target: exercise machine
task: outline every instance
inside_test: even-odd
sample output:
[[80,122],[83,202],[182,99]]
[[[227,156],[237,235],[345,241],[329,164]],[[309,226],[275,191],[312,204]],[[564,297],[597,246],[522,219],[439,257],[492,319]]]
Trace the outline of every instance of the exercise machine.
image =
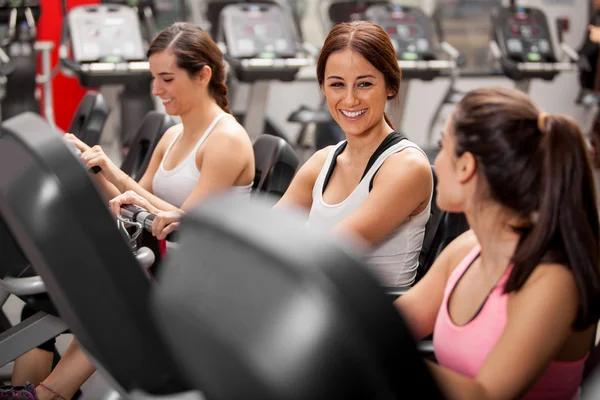
[[420,356],[407,325],[387,297],[357,250],[325,233],[306,226],[305,219],[281,210],[273,210],[271,202],[243,201],[230,197],[220,197],[208,200],[183,216],[179,232],[180,246],[159,275],[160,284],[152,294],[151,306],[166,343],[188,382],[210,399],[284,400],[370,398],[394,399],[407,398],[442,399],[441,394]]
[[[123,147],[128,147],[131,143],[132,138],[144,116],[156,107],[151,94],[151,76],[145,54],[146,47],[142,34],[142,29],[137,11],[131,7],[115,4],[99,4],[101,5],[80,6],[71,10],[66,16],[60,47],[60,61],[64,70],[76,75],[84,87],[95,88],[105,85],[123,85],[123,90],[119,96],[120,110],[120,135]],[[154,31],[152,27],[147,24],[146,32]]]
[[556,21],[559,44],[558,48],[562,50],[562,59],[555,54],[554,42],[547,18],[543,10],[533,7],[523,7],[516,5],[513,0],[511,6],[495,8],[491,16],[492,28],[490,46],[491,53],[506,77],[514,80],[518,89],[527,93],[532,79],[552,80],[559,74],[565,72],[575,72],[583,67],[583,61],[576,52],[563,39],[563,25],[560,19]]
[[[37,84],[43,84],[44,96],[44,116],[55,129],[52,99],[50,52],[54,45],[50,42],[37,42],[37,26],[41,13],[40,0],[17,0],[0,2],[0,65],[0,75],[3,79],[0,83],[3,87],[1,107],[2,119],[8,119],[25,111],[41,112],[40,104],[36,95]],[[42,60],[42,73],[38,76],[36,57],[37,52],[41,52]]]
[[[17,253],[10,263],[0,263],[1,288],[30,293],[44,291],[48,293],[55,314],[40,312],[0,335],[0,366],[12,359],[64,331],[67,325],[98,368],[106,373],[112,385],[124,396],[135,389],[154,394],[177,393],[184,388],[151,321],[146,305],[151,284],[131,251],[130,245],[124,240],[97,189],[78,159],[74,157],[66,144],[41,117],[29,112],[19,115],[3,123],[0,138],[0,199],[1,228],[2,242],[2,259]],[[35,275],[21,279],[18,274],[7,275],[11,266],[22,266],[25,261],[35,268]]]
[[269,88],[269,81],[277,80],[286,82],[293,81],[300,68],[314,64],[314,59],[299,40],[293,19],[280,3],[273,1],[256,2],[212,0],[207,2],[207,18],[212,24],[210,32],[223,51],[231,74],[239,81],[251,85],[247,108],[244,114],[236,114],[253,140],[265,132],[286,139],[286,136],[266,119],[266,110]]

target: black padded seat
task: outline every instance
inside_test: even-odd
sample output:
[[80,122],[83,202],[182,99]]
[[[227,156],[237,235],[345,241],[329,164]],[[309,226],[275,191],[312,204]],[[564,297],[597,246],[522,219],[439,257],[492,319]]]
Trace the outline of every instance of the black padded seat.
[[155,111],[150,111],[142,120],[122,164],[121,169],[136,181],[140,180],[145,172],[151,159],[152,154],[163,135],[168,129],[175,125],[174,120],[168,115]]
[[271,208],[271,203],[259,198],[247,201],[225,196],[208,200],[182,218],[179,240],[181,247],[166,263],[152,297],[156,319],[188,382],[212,400],[272,400],[441,398],[438,390],[418,352],[405,323],[357,252],[322,232],[309,229],[302,218]]
[[79,103],[67,132],[72,133],[86,144],[91,147],[98,144],[105,124],[110,113],[110,107],[102,94],[94,91],[88,91]]
[[115,220],[88,173],[62,140],[41,117],[31,113],[25,113],[3,122],[0,137],[0,213],[26,259],[30,261],[43,281],[50,297],[60,316],[98,366],[110,375],[113,382],[123,393],[138,389],[151,394],[176,393],[183,389],[175,364],[167,353],[151,319],[147,305],[151,285],[117,227]]
[[291,145],[283,139],[271,135],[263,134],[256,139],[253,145],[255,160],[256,173],[253,188],[255,191],[270,194],[279,197],[283,195],[289,186],[299,166],[299,158]]

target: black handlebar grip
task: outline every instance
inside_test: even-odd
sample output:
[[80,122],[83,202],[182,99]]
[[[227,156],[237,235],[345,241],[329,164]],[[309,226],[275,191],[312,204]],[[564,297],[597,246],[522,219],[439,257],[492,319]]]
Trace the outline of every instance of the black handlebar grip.
[[[156,216],[155,214],[150,214],[145,218],[144,223],[145,228],[150,231],[152,230],[152,224]],[[175,242],[176,240],[176,231],[172,232],[166,236],[165,240],[171,242]],[[148,224],[148,225],[145,224],[149,223]]]

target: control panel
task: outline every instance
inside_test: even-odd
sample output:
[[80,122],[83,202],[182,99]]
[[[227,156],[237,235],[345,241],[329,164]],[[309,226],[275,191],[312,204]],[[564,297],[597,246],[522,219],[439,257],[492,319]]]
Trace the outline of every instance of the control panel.
[[540,9],[521,7],[500,8],[495,15],[493,26],[496,40],[502,52],[510,59],[516,62],[556,62],[556,58],[552,45],[552,39],[551,34],[545,14]]
[[287,24],[282,10],[279,6],[262,4],[227,5],[223,10],[221,16],[221,22],[229,56],[237,59],[248,58],[257,58],[270,59],[295,57],[297,50],[292,27]]
[[418,8],[393,6],[379,5],[375,5],[370,7],[366,12],[367,19],[380,26],[389,36],[394,46],[399,60],[417,61],[422,60],[428,61],[436,59],[436,55],[433,48],[432,43],[433,32],[429,18]]
[[78,63],[93,62],[116,63],[130,61],[140,61],[145,59],[145,53],[138,16],[132,8],[121,6],[114,6],[101,5],[77,7],[68,14],[68,24],[72,46],[73,60]]

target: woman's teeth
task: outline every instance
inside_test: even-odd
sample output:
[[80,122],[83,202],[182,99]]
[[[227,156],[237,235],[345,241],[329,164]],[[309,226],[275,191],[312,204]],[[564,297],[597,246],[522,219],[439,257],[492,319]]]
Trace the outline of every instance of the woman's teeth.
[[361,115],[366,112],[366,108],[365,110],[355,111],[350,111],[340,110],[342,114],[343,114],[348,117],[353,118],[355,118]]

